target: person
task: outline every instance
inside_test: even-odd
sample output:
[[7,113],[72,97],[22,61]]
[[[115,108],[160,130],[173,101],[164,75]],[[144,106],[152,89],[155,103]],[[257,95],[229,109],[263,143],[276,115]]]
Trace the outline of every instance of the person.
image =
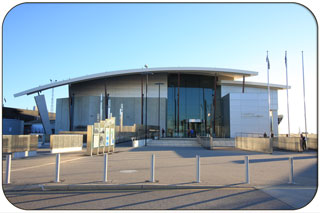
[[192,138],[194,134],[194,130],[192,128],[190,131],[191,136]]
[[301,140],[301,147],[304,152],[306,149],[306,140],[304,136],[303,135],[302,133],[300,136],[301,137],[300,142]]
[[164,139],[164,135],[165,131],[162,127],[162,136]]
[[264,136],[264,138],[267,138],[267,135],[265,131]]

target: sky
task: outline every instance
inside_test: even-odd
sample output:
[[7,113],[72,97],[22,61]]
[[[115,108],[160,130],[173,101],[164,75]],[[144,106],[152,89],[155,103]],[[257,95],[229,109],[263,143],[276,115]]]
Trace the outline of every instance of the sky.
[[[72,4],[64,3],[26,3],[14,7],[7,15],[3,23],[3,90],[4,106],[31,109],[35,106],[33,95],[14,98],[13,94],[35,87],[49,83],[51,78],[58,81],[106,71],[141,68],[146,64],[150,67],[176,67],[181,66],[241,69],[260,72],[258,76],[247,78],[246,81],[267,82],[266,50],[269,50],[270,70],[270,83],[286,85],[284,53],[288,51],[288,68],[290,115],[290,124],[291,132],[296,133],[305,129],[304,120],[303,89],[301,51],[304,51],[304,64],[306,89],[307,122],[308,132],[317,133],[317,25],[312,13],[302,5],[291,3],[242,3],[238,4],[212,3],[185,4],[173,3],[133,3],[129,4],[119,3]],[[279,93],[279,113],[285,116],[279,127],[280,133],[288,133],[286,91],[282,89]],[[65,85],[54,90],[55,99],[69,96]],[[51,89],[44,92],[49,111],[51,107]]]

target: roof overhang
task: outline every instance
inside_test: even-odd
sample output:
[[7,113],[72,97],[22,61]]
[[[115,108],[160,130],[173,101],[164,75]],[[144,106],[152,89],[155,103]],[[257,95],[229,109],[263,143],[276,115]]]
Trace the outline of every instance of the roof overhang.
[[230,77],[234,79],[242,78],[244,76],[246,77],[258,75],[258,72],[244,70],[221,68],[195,67],[165,67],[163,68],[149,68],[145,69],[143,68],[137,69],[133,69],[114,71],[105,72],[78,77],[70,79],[55,82],[44,85],[30,89],[14,94],[14,97],[20,97],[18,96],[28,95],[39,92],[56,87],[87,81],[102,78],[112,77],[119,76],[127,75],[149,73],[147,72],[154,73],[175,73],[196,74],[214,76],[214,75],[221,76]]
[[[267,88],[268,86],[268,84],[267,83],[253,82],[247,82],[246,80],[245,85],[245,87],[249,87],[262,88]],[[241,81],[237,81],[221,80],[220,83],[222,85],[241,85],[244,83]],[[281,90],[287,89],[287,86],[283,85],[273,84],[269,84],[270,89],[274,89]],[[292,87],[288,86],[288,90],[289,89]]]

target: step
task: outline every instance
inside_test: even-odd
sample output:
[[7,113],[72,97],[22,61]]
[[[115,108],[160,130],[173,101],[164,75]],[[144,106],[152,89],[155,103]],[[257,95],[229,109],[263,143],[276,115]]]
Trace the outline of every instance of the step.
[[177,139],[171,140],[167,139],[163,140],[162,139],[160,140],[153,140],[147,143],[147,146],[159,146],[176,147],[198,147],[202,146],[196,141],[198,140],[182,140],[184,139],[176,140]]
[[215,147],[219,147],[219,146],[223,147],[227,146],[228,147],[235,147],[235,139],[233,138],[213,138],[213,146]]

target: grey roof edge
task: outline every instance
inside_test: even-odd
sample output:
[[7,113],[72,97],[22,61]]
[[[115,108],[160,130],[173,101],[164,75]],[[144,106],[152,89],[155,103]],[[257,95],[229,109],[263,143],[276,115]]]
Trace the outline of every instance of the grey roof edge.
[[[260,87],[264,88],[268,86],[267,83],[255,82],[247,82],[246,80],[245,85],[245,86]],[[225,80],[221,80],[219,83],[223,85],[223,84],[228,85],[241,85],[244,83],[241,81],[233,81]],[[273,84],[269,84],[270,88],[281,90],[287,89],[287,86],[285,85]],[[288,86],[288,89],[291,89],[291,86]]]
[[160,73],[161,72],[181,72],[196,71],[204,74],[208,74],[208,72],[214,73],[220,74],[218,73],[237,76],[242,75],[246,76],[246,77],[258,75],[258,72],[254,71],[243,70],[237,69],[221,68],[199,67],[157,67],[155,68],[151,68],[143,69],[145,68],[134,69],[130,69],[114,71],[110,71],[93,74],[72,78],[43,85],[36,87],[23,91],[14,94],[14,97],[20,97],[18,96],[28,95],[39,92],[56,87],[67,85],[72,83],[76,83],[86,81],[107,77],[120,76],[122,75],[135,74],[150,72]]

